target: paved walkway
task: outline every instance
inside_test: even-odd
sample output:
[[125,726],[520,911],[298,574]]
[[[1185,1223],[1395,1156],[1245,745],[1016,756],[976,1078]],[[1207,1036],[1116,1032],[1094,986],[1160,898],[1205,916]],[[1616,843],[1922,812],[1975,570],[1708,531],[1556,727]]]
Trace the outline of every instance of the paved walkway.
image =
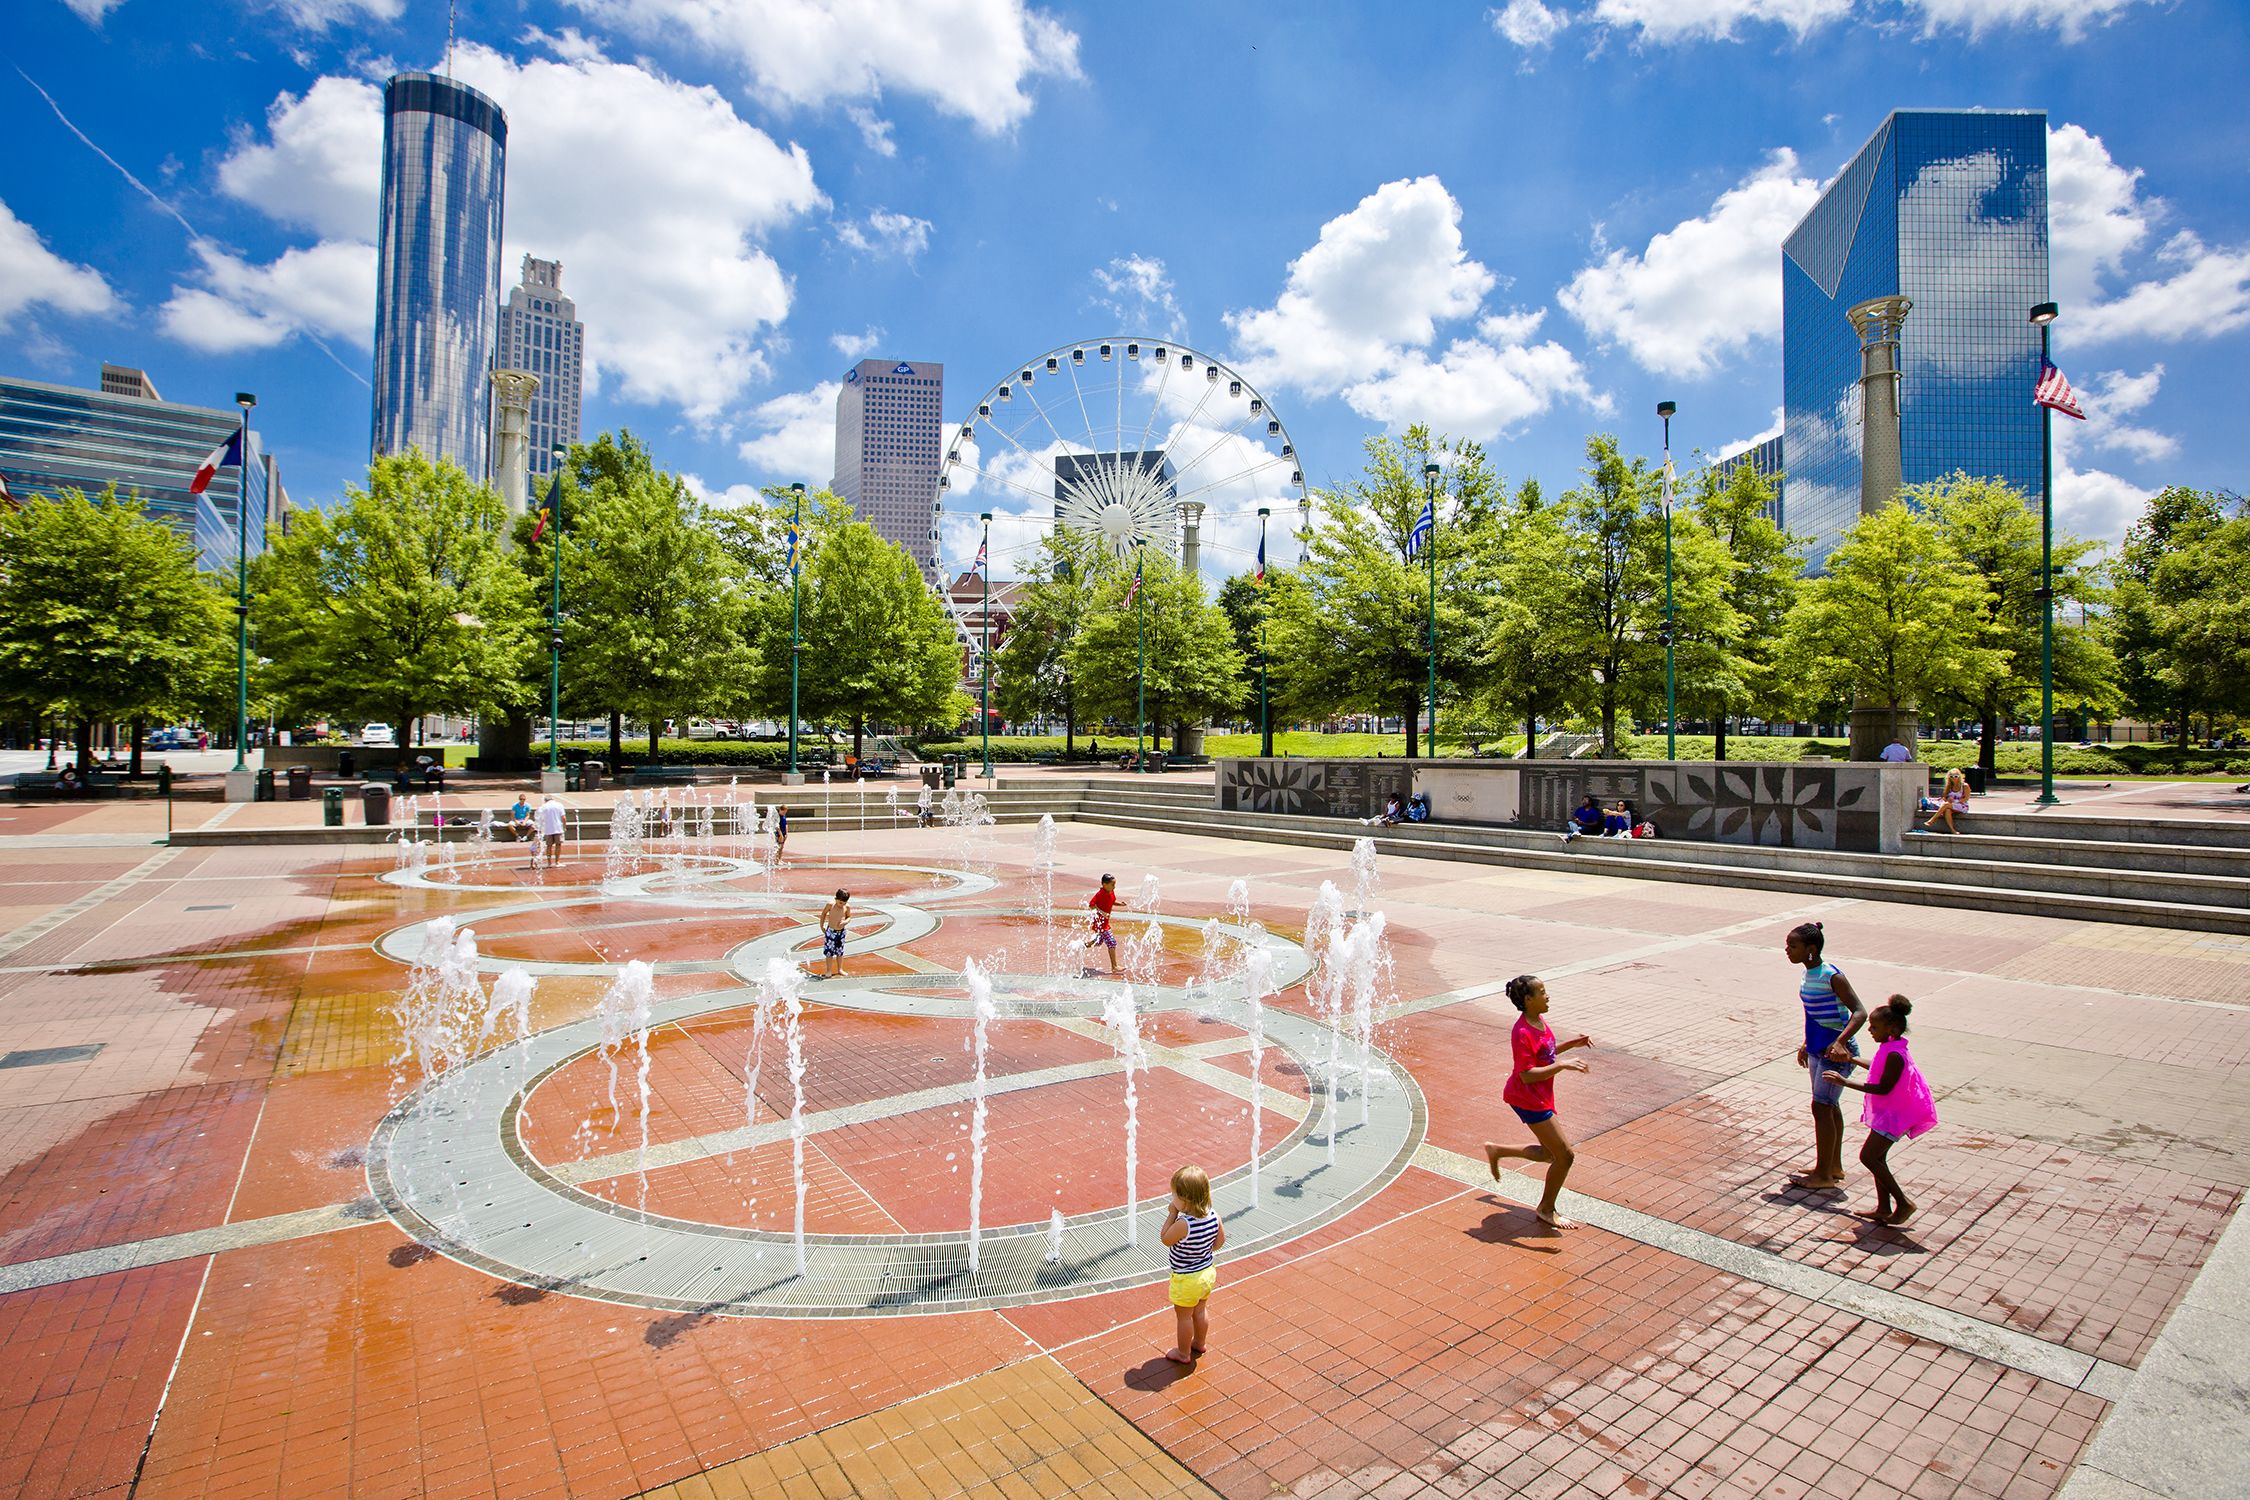
[[[799,1148],[812,1234],[959,1237],[967,1225],[970,1029],[946,976],[968,957],[1019,973],[1074,963],[1069,943],[1028,912],[1077,906],[1100,869],[1159,881],[1165,933],[1118,921],[1143,982],[1190,993],[1208,965],[1198,927],[1246,880],[1250,917],[1295,940],[1324,879],[1351,890],[1351,872],[1323,851],[1064,825],[1053,887],[1029,866],[1029,830],[803,836],[792,869],[586,901],[591,865],[543,877],[495,868],[491,890],[397,887],[354,850],[148,848],[106,806],[0,825],[0,1081],[0,1492],[29,1494],[1122,1494],[2217,1495],[2250,1489],[2241,1315],[2250,1257],[2235,1210],[2250,1179],[2250,939],[1401,860],[1380,867],[1390,965],[1370,1042],[1413,1082],[1420,1143],[1368,1198],[1304,1231],[1223,1257],[1211,1355],[1173,1367],[1148,1210],[1138,1260],[1115,1248],[1098,1291],[937,1314],[778,1318],[599,1301],[567,1274],[512,1280],[431,1251],[368,1196],[369,1144],[404,1085],[391,1009],[406,977],[376,939],[441,913],[472,923],[487,958],[540,965],[534,1027],[581,1022],[628,958],[660,961],[647,1152],[598,1051],[554,1066],[513,1117],[522,1158],[587,1201],[786,1242]],[[1941,1129],[1897,1154],[1922,1213],[1903,1231],[1850,1217],[1869,1192],[1856,1167],[1849,1197],[1790,1189],[1807,1137],[1783,930],[1816,915],[1862,993],[1916,998],[1916,1053],[1940,1091]],[[1124,1196],[1125,1076],[1092,1007],[1105,987],[1061,980],[992,1026],[983,1224],[1110,1221]],[[1217,1003],[1149,1015],[1132,1195],[1159,1204],[1172,1165],[1198,1159],[1242,1210],[1253,1095],[1270,1150],[1351,1114],[1354,1080],[1267,1050],[1254,1089],[1242,1014]],[[1560,1028],[1593,1034],[1592,1073],[1562,1081],[1563,1119],[1580,1148],[1563,1236],[1533,1223],[1534,1179],[1486,1174],[1479,1141],[1521,1133],[1494,1098],[1512,1015],[1497,987],[1525,969],[1550,979]],[[893,948],[855,939],[850,995],[810,988],[803,1034],[806,1129],[790,1132],[788,1071],[770,1050],[745,1114],[756,1015],[732,957],[797,942],[796,908],[847,881],[867,905],[931,915]],[[947,892],[905,867],[953,865],[964,853],[992,862],[993,888]],[[1274,1006],[1319,1027],[1321,1008],[1294,988]]]

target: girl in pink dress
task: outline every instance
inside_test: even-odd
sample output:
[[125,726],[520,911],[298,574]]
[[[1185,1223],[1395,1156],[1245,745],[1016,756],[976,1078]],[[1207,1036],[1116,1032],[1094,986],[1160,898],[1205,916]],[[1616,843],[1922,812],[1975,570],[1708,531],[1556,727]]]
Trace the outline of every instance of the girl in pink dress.
[[1933,1097],[1926,1081],[1913,1060],[1905,1037],[1912,1003],[1902,995],[1895,995],[1869,1015],[1868,1030],[1878,1044],[1863,1082],[1854,1082],[1836,1072],[1825,1072],[1823,1081],[1867,1094],[1861,1119],[1870,1131],[1859,1158],[1876,1182],[1879,1200],[1871,1217],[1877,1222],[1900,1227],[1912,1219],[1917,1207],[1903,1192],[1886,1163],[1889,1150],[1896,1141],[1918,1137],[1938,1123]]

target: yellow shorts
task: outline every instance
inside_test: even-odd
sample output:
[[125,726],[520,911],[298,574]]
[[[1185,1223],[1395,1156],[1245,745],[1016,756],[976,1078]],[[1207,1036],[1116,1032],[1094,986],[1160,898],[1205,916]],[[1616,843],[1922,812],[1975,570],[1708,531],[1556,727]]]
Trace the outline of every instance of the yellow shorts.
[[1206,1300],[1214,1292],[1216,1281],[1216,1270],[1214,1265],[1196,1273],[1171,1273],[1169,1292],[1171,1302],[1175,1307],[1192,1308]]

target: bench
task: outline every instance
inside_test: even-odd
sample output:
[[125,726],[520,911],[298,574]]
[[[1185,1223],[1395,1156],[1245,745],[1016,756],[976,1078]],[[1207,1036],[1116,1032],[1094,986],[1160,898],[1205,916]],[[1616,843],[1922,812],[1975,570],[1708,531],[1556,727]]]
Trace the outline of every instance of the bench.
[[55,771],[40,770],[16,774],[12,779],[13,790],[19,801],[28,796],[43,795],[61,797],[68,795],[93,797],[122,795],[125,783],[121,777],[106,778],[98,768],[86,776],[75,793],[66,793],[62,785],[59,768]]
[[1168,754],[1165,759],[1167,768],[1190,769],[1207,768],[1213,763],[1208,755],[1194,755]]
[[641,765],[633,768],[630,774],[630,783],[637,786],[663,784],[694,784],[695,774],[692,768],[675,766]]

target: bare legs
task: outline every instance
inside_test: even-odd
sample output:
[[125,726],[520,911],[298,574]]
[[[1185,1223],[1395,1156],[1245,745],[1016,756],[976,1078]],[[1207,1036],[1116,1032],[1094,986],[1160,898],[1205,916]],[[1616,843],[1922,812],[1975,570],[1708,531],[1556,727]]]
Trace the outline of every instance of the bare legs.
[[1888,1152],[1892,1144],[1891,1138],[1870,1130],[1860,1154],[1860,1160],[1875,1181],[1877,1190],[1877,1204],[1873,1216],[1875,1222],[1896,1226],[1905,1224],[1916,1213],[1916,1205],[1904,1195],[1887,1164]]
[[1191,1308],[1175,1306],[1177,1346],[1166,1352],[1166,1358],[1178,1363],[1192,1363],[1193,1357],[1205,1351],[1208,1338],[1208,1298]]
[[1528,1125],[1538,1143],[1530,1146],[1511,1146],[1487,1141],[1484,1146],[1490,1170],[1497,1180],[1500,1160],[1515,1159],[1545,1163],[1547,1170],[1544,1190],[1536,1213],[1539,1220],[1553,1228],[1576,1228],[1573,1221],[1563,1218],[1557,1210],[1559,1196],[1575,1157],[1574,1151],[1555,1118]]
[[[1844,1180],[1841,1156],[1844,1122],[1840,1104],[1816,1101],[1810,1105],[1815,1131],[1816,1159],[1813,1171],[1795,1176],[1792,1183],[1801,1188],[1822,1189],[1840,1187]],[[1829,1066],[1816,1060],[1815,1066]]]

